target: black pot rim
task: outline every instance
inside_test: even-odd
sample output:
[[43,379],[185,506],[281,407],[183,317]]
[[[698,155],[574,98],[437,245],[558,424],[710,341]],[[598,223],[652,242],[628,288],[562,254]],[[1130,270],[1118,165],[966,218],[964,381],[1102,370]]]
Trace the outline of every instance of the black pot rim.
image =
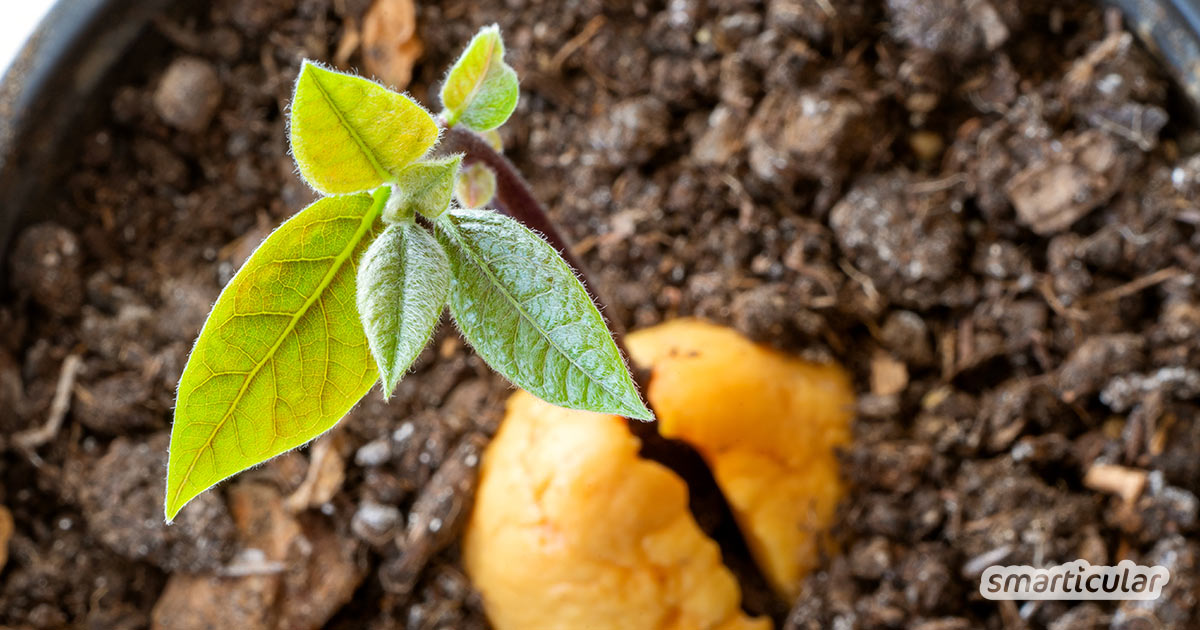
[[[90,99],[102,86],[104,80],[153,18],[169,4],[168,0],[57,0],[0,79],[0,253],[4,252],[17,218],[35,212],[29,205],[53,185],[53,181],[63,170],[54,161],[80,118],[93,104]],[[0,256],[0,283],[7,276],[2,272],[7,256]]]
[[1117,7],[1123,14],[1131,31],[1163,61],[1192,106],[1194,114],[1200,114],[1200,0],[1102,0],[1106,4]]

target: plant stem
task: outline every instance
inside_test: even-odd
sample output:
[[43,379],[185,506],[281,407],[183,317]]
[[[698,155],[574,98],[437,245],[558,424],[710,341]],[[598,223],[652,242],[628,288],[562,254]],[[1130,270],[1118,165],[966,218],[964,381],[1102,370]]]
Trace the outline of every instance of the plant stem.
[[[496,151],[479,135],[461,126],[443,127],[444,133],[439,149],[447,153],[463,153],[463,166],[481,162],[495,173],[497,189],[493,204],[497,210],[519,221],[542,236],[549,244],[555,248],[580,278],[598,305],[602,307],[604,302],[595,284],[591,282],[582,263],[573,254],[567,241],[559,231],[540,202],[533,195],[526,181],[508,159]],[[623,355],[629,356],[623,344],[623,329],[618,322],[608,321]]]
[[[697,520],[708,535],[717,541],[726,560],[740,560],[728,564],[742,586],[743,606],[752,614],[767,614],[779,622],[786,611],[772,595],[763,576],[749,559],[750,553],[745,540],[736,524],[732,511],[706,463],[696,450],[684,441],[664,437],[660,434],[657,421],[646,422],[626,419],[631,433],[641,441],[640,456],[666,466],[680,476],[689,487],[689,507],[693,515],[705,517]],[[603,313],[604,302],[595,286],[589,281],[585,268],[572,252],[567,242],[513,164],[474,132],[459,126],[448,127],[440,120],[444,133],[439,152],[463,154],[463,164],[482,163],[495,172],[497,188],[493,204],[497,210],[517,220],[542,235],[560,254],[581,279]],[[623,329],[618,322],[608,321],[617,344],[624,357],[630,356],[623,342]],[[646,391],[648,375],[633,367],[633,374],[642,392]]]

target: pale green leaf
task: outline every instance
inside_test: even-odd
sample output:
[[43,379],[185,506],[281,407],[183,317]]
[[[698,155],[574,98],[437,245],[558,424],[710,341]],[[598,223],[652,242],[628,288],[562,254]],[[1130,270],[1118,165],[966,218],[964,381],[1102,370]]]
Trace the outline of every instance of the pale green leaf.
[[452,209],[438,218],[438,237],[449,257],[454,281],[448,302],[457,325],[481,357],[494,369],[520,387],[553,404],[576,409],[608,413],[647,420],[654,417],[641,400],[627,368],[598,310],[568,265],[551,246],[515,220],[491,211]]
[[427,230],[413,221],[390,224],[367,250],[360,265],[357,282],[357,306],[367,338],[379,369],[385,398],[389,397],[409,367],[428,343],[440,317],[450,289],[450,273],[448,260],[440,245]]
[[321,199],[291,218],[265,240],[221,293],[193,349],[180,381],[170,446],[165,505],[168,521],[198,493],[242,470],[301,445],[329,429],[368,391],[378,377],[355,306],[355,278],[358,259],[382,224],[377,221],[388,191],[382,187],[373,198],[365,194]]
[[455,185],[455,195],[463,207],[470,208],[481,208],[487,205],[495,195],[496,189],[496,177],[493,171],[483,164],[478,162],[465,167]]
[[327,69],[305,60],[297,81],[290,115],[290,136],[292,151],[302,176],[317,190],[326,194],[342,194],[370,190],[392,179],[408,165],[422,156],[436,143],[440,131],[428,112],[406,96],[391,91],[367,79]]
[[516,108],[519,97],[519,87],[516,72],[503,61],[504,47],[498,26],[494,25],[484,28],[473,38],[462,55],[452,67],[442,87],[441,96],[447,122],[451,126],[460,123],[473,130],[482,132],[496,128],[503,124]]
[[417,212],[434,219],[447,209],[452,201],[454,186],[462,159],[462,155],[454,155],[445,158],[414,163],[401,171],[397,179],[393,195],[384,213],[384,220],[389,223],[412,217]]
[[493,129],[482,132],[480,135],[490,147],[498,153],[503,153],[504,146],[503,143],[503,139],[500,134],[496,129]]

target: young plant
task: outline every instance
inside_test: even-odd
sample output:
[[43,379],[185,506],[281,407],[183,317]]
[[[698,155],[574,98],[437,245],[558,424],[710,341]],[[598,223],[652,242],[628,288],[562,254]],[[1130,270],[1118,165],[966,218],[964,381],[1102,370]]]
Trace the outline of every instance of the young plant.
[[463,155],[427,158],[445,129],[487,146],[517,106],[517,75],[503,60],[504,49],[497,26],[480,30],[447,75],[441,94],[440,122],[412,100],[368,80],[305,62],[297,80],[290,116],[290,144],[301,176],[324,196],[281,225],[259,247],[222,292],[200,334],[180,381],[169,452],[165,512],[169,522],[188,501],[223,479],[309,441],[333,426],[378,382],[386,399],[429,341],[446,304],[463,335],[488,364],[519,387],[555,405],[648,420],[652,418],[601,315],[570,266],[555,248],[514,218],[483,208],[497,191],[497,176],[481,162],[462,169]]

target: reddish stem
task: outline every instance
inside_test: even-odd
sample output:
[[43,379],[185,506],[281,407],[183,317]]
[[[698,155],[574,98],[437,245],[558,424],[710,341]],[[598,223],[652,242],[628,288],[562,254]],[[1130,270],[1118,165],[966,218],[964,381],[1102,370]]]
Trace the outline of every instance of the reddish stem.
[[[439,149],[446,153],[462,153],[464,166],[479,162],[489,167],[496,176],[497,191],[492,204],[497,210],[519,221],[539,234],[558,251],[587,287],[598,305],[604,304],[596,287],[589,279],[584,267],[571,251],[567,241],[550,218],[546,210],[534,196],[528,184],[513,164],[477,134],[461,126],[443,127],[444,134]],[[627,357],[621,338],[623,330],[614,330],[622,351]],[[617,322],[609,322],[610,327],[621,328]]]
[[[718,542],[726,561],[741,559],[729,565],[743,587],[743,605],[753,614],[769,614],[779,622],[785,610],[780,609],[763,577],[749,560],[749,550],[737,527],[731,510],[707,465],[697,451],[685,442],[664,437],[658,432],[658,423],[627,420],[630,430],[641,442],[641,456],[664,465],[682,477],[688,485],[690,508],[693,514],[711,517],[700,521],[701,527]],[[581,262],[575,257],[566,241],[514,165],[477,134],[462,127],[443,127],[444,133],[439,152],[463,154],[463,164],[481,163],[489,167],[496,176],[497,190],[492,206],[541,234],[562,256],[581,279],[602,311],[604,303]],[[618,322],[609,321],[615,340],[624,357],[630,356],[623,342],[623,329]],[[647,378],[642,371],[634,369],[634,376],[642,390],[646,390]]]

